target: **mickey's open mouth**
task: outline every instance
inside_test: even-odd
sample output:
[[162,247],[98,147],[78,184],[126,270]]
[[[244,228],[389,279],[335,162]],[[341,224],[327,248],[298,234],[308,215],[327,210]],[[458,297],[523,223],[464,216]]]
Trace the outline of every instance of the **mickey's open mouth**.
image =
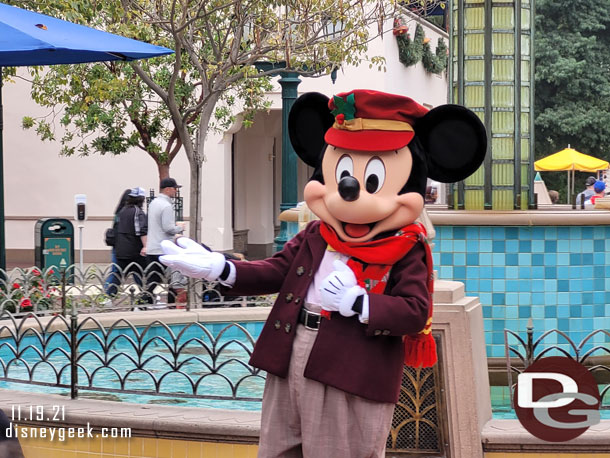
[[377,223],[360,224],[350,223],[341,222],[343,230],[345,234],[352,238],[360,238],[365,236],[371,232],[374,227]]

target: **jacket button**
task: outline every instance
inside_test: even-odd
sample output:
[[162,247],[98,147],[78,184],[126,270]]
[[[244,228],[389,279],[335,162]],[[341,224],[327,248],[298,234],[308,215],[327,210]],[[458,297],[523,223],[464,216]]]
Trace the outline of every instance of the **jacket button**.
[[299,305],[298,304],[300,303],[301,299],[300,297],[296,297],[295,302],[294,300],[295,304]]
[[291,324],[290,323],[286,323],[285,327],[285,331],[286,333],[290,333],[291,328]]
[[288,293],[285,297],[286,302],[291,302],[294,296],[293,293]]
[[312,277],[313,273],[313,269],[310,269],[309,273],[308,274],[309,277]]
[[274,324],[275,329],[278,330],[280,329],[281,325],[281,324],[280,320],[276,320]]
[[386,330],[388,329],[382,331],[382,335],[386,336],[390,335],[390,330]]
[[305,270],[303,266],[299,266],[296,271],[297,276],[302,276],[304,274]]
[[381,335],[382,331],[380,330],[375,330],[374,333],[375,336],[377,336]]

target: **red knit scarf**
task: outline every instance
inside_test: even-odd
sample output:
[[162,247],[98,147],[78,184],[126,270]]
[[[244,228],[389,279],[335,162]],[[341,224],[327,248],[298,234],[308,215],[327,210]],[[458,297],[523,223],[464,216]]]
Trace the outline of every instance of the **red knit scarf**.
[[355,274],[358,284],[370,293],[383,294],[387,283],[392,266],[406,255],[417,242],[423,242],[426,253],[428,288],[430,295],[430,304],[427,321],[425,327],[415,335],[408,335],[403,337],[405,348],[405,364],[412,367],[431,367],[437,362],[436,345],[431,333],[432,310],[433,311],[431,296],[433,291],[432,262],[432,256],[426,237],[426,231],[422,224],[411,224],[399,230],[395,235],[381,239],[364,242],[345,242],[339,239],[333,228],[322,221],[320,228],[322,237],[335,251],[350,256],[347,264]]

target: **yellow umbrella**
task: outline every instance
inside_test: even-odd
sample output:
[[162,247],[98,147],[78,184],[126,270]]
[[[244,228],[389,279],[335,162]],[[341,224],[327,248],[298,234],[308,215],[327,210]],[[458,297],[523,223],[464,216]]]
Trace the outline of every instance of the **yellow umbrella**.
[[[592,173],[610,168],[610,162],[581,153],[573,149],[568,144],[568,147],[558,152],[537,161],[534,164],[536,171],[568,171],[568,202],[572,201],[570,190],[574,191],[574,171],[588,172]],[[570,172],[572,172],[571,187],[570,184]]]

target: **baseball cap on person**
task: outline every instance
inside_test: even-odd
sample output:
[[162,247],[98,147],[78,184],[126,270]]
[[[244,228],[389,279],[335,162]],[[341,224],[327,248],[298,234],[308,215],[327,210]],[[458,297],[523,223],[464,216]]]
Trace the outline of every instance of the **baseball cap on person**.
[[606,186],[604,182],[599,180],[595,182],[594,187],[594,191],[597,193],[603,192],[605,190]]
[[590,176],[586,179],[585,184],[587,186],[593,186],[597,180],[596,179],[594,176]]
[[129,194],[129,196],[134,197],[146,197],[146,194],[144,188],[140,187],[134,187],[136,188],[132,188]]
[[160,183],[160,187],[161,189],[166,188],[179,188],[183,186],[177,184],[176,180],[172,178],[163,178]]

